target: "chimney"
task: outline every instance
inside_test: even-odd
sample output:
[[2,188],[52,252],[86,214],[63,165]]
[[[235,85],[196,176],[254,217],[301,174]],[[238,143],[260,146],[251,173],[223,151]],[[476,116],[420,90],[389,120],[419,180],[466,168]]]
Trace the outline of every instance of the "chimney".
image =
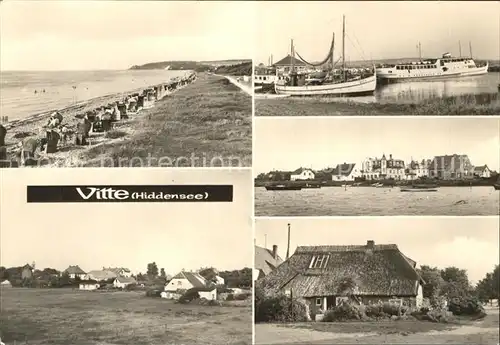
[[389,157],[390,160],[392,160],[392,154],[390,154]]
[[277,251],[278,248],[277,245],[273,245],[273,258],[276,259],[277,259],[278,256]]
[[290,223],[288,223],[288,243],[287,247],[286,258],[285,260],[288,260],[289,258],[290,241]]
[[367,248],[372,249],[374,248],[375,242],[372,240],[368,240],[367,243]]

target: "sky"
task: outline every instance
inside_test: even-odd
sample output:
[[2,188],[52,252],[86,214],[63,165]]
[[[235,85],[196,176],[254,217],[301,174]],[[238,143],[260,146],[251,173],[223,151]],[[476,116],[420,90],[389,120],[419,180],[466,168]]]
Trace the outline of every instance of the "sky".
[[257,42],[255,63],[267,63],[269,55],[273,54],[274,63],[290,53],[290,39],[294,39],[295,50],[307,61],[320,61],[324,59],[330,46],[333,31],[336,34],[335,57],[340,55],[342,44],[342,15],[346,15],[346,60],[362,60],[418,57],[417,45],[420,40],[423,57],[438,57],[447,52],[459,56],[459,41],[461,41],[462,55],[469,56],[469,41],[471,41],[473,57],[482,59],[499,60],[500,52],[500,4],[496,1],[371,1],[324,1],[264,2],[258,3],[256,13],[259,23],[256,27]]
[[405,255],[417,262],[417,266],[424,265],[441,268],[453,266],[467,270],[469,279],[473,284],[479,281],[499,263],[499,217],[365,217],[363,218],[341,218],[331,219],[325,218],[257,219],[255,227],[255,245],[272,249],[273,244],[278,246],[278,254],[284,259],[286,258],[287,236],[287,223],[291,225],[290,248],[291,256],[298,245],[365,245],[368,240],[374,240],[376,244],[397,244],[400,251]]
[[[57,169],[57,181],[54,180],[54,169],[18,169],[2,171],[0,190],[0,265],[7,267],[20,266],[34,261],[38,269],[51,267],[62,271],[70,265],[78,265],[85,271],[98,270],[104,267],[127,267],[134,273],[146,273],[147,263],[156,262],[159,269],[164,268],[167,274],[174,275],[183,269],[194,270],[209,266],[222,270],[240,269],[252,266],[253,257],[251,216],[252,212],[251,177],[249,170],[209,170],[129,169],[121,169],[119,173],[114,169]],[[89,184],[173,184],[234,184],[234,203],[112,203],[100,204],[92,203],[26,204],[26,185],[56,184],[60,185]]]
[[0,5],[0,70],[69,70],[126,69],[132,66],[152,62],[170,60],[193,60],[246,59],[253,57],[253,22],[254,5],[249,2],[222,2],[128,1],[3,1]]
[[315,169],[334,168],[337,164],[348,163],[359,164],[368,157],[379,157],[392,154],[394,159],[403,159],[406,163],[412,160],[432,159],[435,155],[467,154],[472,164],[477,166],[487,164],[490,169],[499,171],[500,149],[500,120],[495,118],[419,117],[397,117],[383,118],[377,117],[349,118],[321,117],[319,118],[295,118],[286,120],[279,118],[261,118],[255,121],[254,175],[275,170],[292,171],[300,167]]

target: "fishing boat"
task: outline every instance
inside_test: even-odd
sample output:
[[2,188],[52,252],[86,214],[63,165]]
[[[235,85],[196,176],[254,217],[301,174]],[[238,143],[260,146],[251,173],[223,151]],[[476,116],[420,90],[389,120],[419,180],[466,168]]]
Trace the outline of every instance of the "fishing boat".
[[[486,74],[488,71],[488,63],[482,64],[476,63],[472,57],[472,49],[469,57],[454,57],[449,53],[445,53],[439,58],[422,59],[421,56],[418,61],[408,62],[404,62],[388,66],[384,66],[376,69],[376,73],[377,77],[381,83],[386,83],[408,81],[420,81],[437,80],[460,77],[466,77]],[[421,46],[419,42],[420,57],[421,55]]]
[[422,185],[414,184],[416,185],[402,186],[400,188],[401,192],[434,192],[438,191],[439,186],[435,185],[428,185],[424,184]]
[[301,190],[302,188],[302,186],[296,185],[288,185],[280,184],[278,185],[273,185],[265,186],[266,190],[271,191],[288,191]]
[[[342,62],[342,67],[340,71],[335,70],[334,52],[335,34],[334,34],[329,51],[326,58],[322,61],[317,63],[308,62],[299,55],[296,51],[292,39],[291,42],[291,61],[292,63],[290,73],[282,80],[277,80],[274,84],[276,94],[285,94],[295,96],[359,96],[372,95],[376,88],[377,80],[375,67],[360,70],[356,72],[347,71],[345,63],[345,16],[343,17]],[[326,64],[331,64],[331,70],[324,73],[319,72],[303,73],[297,73],[294,63],[295,55],[308,66],[317,67],[323,66]]]
[[500,183],[497,183],[493,185],[495,190],[500,190]]

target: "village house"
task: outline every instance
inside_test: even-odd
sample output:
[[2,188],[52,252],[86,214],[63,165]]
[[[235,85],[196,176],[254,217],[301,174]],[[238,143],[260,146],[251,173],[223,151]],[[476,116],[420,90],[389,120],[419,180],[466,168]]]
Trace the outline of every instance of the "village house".
[[356,163],[344,163],[342,164],[338,164],[332,171],[332,180],[335,181],[354,181],[356,177],[361,177],[360,172],[356,167]]
[[103,270],[110,271],[114,273],[118,276],[123,277],[131,277],[132,275],[130,269],[121,267],[113,268],[107,268],[103,267]]
[[369,158],[364,161],[362,165],[362,177],[368,180],[390,179],[399,180],[404,180],[406,177],[405,164],[403,160],[398,159],[394,159],[390,153],[388,160],[384,153],[380,159],[376,158]]
[[210,300],[217,300],[217,290],[215,284],[212,284],[209,282],[198,273],[182,271],[173,277],[171,281],[166,284],[164,289],[165,294],[162,295],[163,298],[173,299],[177,299],[181,296],[183,292],[192,289],[196,290],[201,298],[204,298]]
[[314,180],[315,176],[314,172],[310,169],[302,168],[300,168],[291,173],[290,179],[291,181],[302,180]]
[[8,288],[12,287],[12,285],[10,281],[9,280],[5,280],[0,283],[0,288]]
[[86,279],[86,272],[81,269],[78,265],[72,266],[71,265],[62,273],[65,273],[69,275],[69,278],[74,279],[78,278],[83,280]]
[[347,245],[299,246],[291,257],[268,275],[256,283],[268,293],[282,293],[305,299],[308,304],[312,319],[320,320],[326,311],[347,299],[364,304],[376,303],[380,301],[390,301],[418,307],[422,305],[423,300],[422,287],[425,283],[416,270],[416,262],[404,255],[395,244],[387,244],[377,245],[370,240],[364,245]]
[[431,163],[429,167],[429,177],[441,179],[446,180],[463,179],[468,178],[473,178],[474,168],[471,163],[467,155],[463,155],[453,154],[454,155],[435,156]]
[[420,161],[414,161],[412,160],[408,166],[407,177],[408,180],[412,180],[427,177],[429,176],[429,167],[431,163],[431,160],[427,160],[423,159]]
[[490,178],[491,176],[491,170],[486,166],[488,165],[484,165],[482,166],[474,167],[474,169],[473,173],[475,177],[484,178]]
[[104,270],[95,270],[87,272],[87,278],[90,280],[100,281],[104,281],[117,278],[119,276],[114,272],[113,272],[109,270],[102,269]]
[[79,289],[82,290],[92,291],[93,290],[99,289],[100,285],[97,280],[84,280],[86,281],[81,281],[79,284]]
[[254,256],[255,254],[254,261],[253,281],[260,279],[269,274],[274,270],[281,264],[283,263],[283,259],[278,255],[278,246],[273,244],[273,249],[271,250],[261,247],[255,245]]
[[290,73],[292,66],[292,62],[295,69],[298,72],[307,70],[307,66],[305,63],[298,59],[289,55],[287,55],[287,56],[272,65],[276,68],[278,74],[281,74],[286,73],[284,74]]
[[27,264],[23,266],[21,272],[21,277],[23,280],[26,279],[32,279],[33,277],[33,268],[31,265]]
[[136,284],[136,280],[134,278],[130,277],[117,277],[113,282],[113,286],[116,288],[125,288],[129,285],[134,284]]

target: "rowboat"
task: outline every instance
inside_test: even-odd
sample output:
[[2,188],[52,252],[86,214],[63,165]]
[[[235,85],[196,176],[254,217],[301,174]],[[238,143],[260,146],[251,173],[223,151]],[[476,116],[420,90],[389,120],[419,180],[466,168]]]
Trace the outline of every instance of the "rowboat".
[[430,187],[424,187],[418,186],[420,187],[408,186],[403,186],[405,187],[400,187],[400,191],[403,192],[436,192],[438,191],[438,187],[428,186]]
[[294,185],[271,185],[264,188],[269,191],[286,191],[301,190],[302,188],[302,186]]

